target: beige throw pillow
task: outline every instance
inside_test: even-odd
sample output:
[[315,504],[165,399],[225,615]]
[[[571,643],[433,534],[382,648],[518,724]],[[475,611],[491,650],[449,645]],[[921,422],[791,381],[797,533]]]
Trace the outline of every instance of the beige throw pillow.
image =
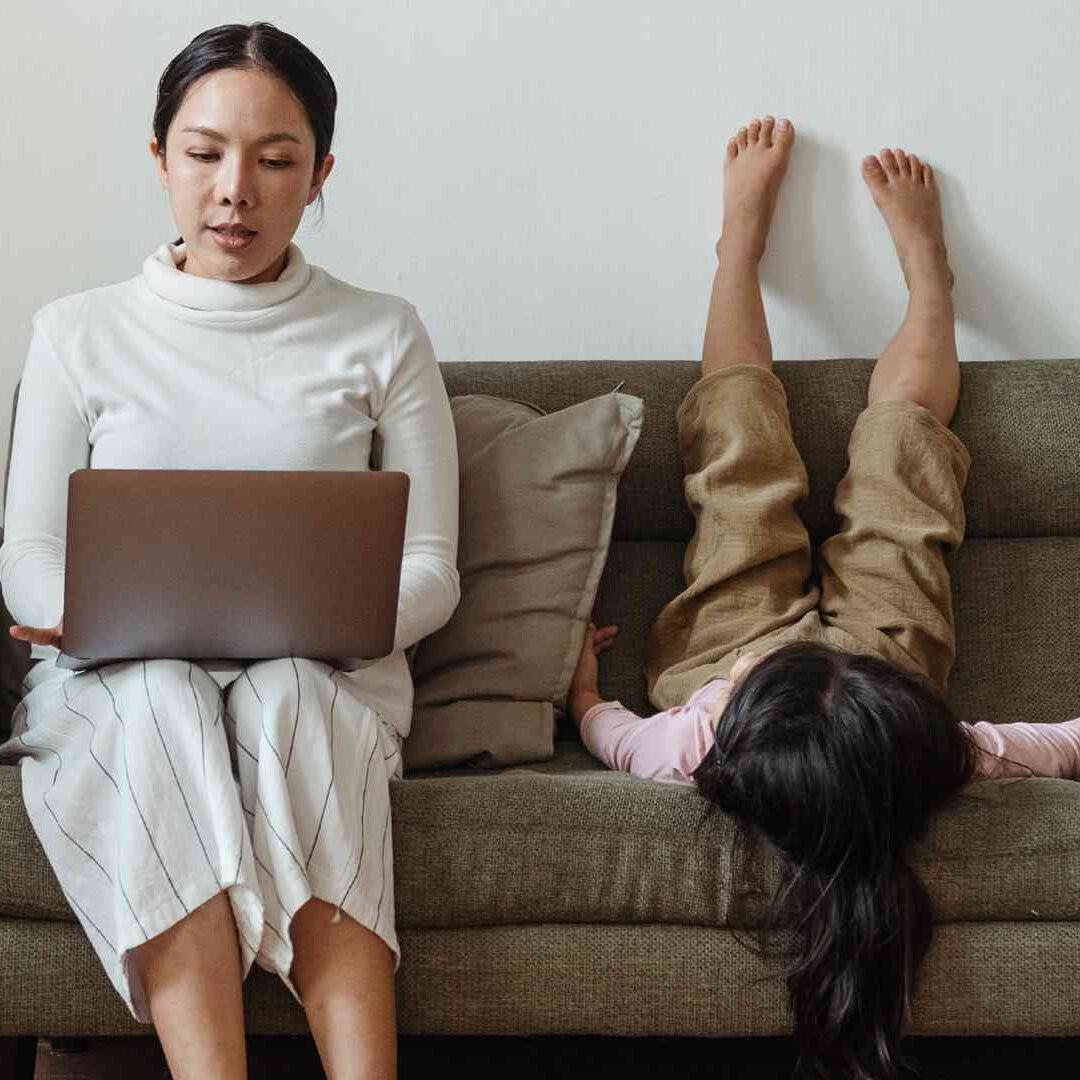
[[641,431],[643,402],[634,396],[613,392],[548,415],[528,404],[484,395],[472,395],[451,399],[457,435],[461,489],[458,565],[462,600],[448,624],[419,643],[412,657],[415,697],[412,731],[403,748],[408,768],[434,768],[467,763],[501,766],[552,757],[556,709],[563,710],[606,559],[616,504],[617,485]]

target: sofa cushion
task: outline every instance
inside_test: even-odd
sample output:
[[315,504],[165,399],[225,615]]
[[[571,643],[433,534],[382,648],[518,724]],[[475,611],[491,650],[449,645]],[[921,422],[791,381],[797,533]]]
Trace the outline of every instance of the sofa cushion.
[[[516,924],[587,923],[728,925],[733,827],[726,815],[711,812],[692,787],[647,782],[604,769],[577,743],[566,740],[550,762],[487,773],[463,768],[391,783],[397,918],[400,928],[468,927]],[[1080,921],[1080,782],[1037,778],[974,783],[936,817],[925,839],[911,850],[912,863],[928,885],[940,921]],[[17,767],[0,766],[0,916],[73,919],[23,808]],[[776,878],[776,861],[769,848],[740,876],[741,888],[770,889]]]
[[[400,930],[403,959],[396,980],[398,1029],[402,1036],[504,1036],[587,1035],[634,1037],[705,1037],[790,1036],[791,1019],[780,965],[764,965],[746,945],[745,933],[695,925],[560,924]],[[910,1033],[916,1036],[1029,1036],[985,1041],[1011,1046],[1012,1068],[972,1069],[970,1040],[952,1039],[957,1049],[946,1055],[968,1066],[929,1075],[1005,1077],[1026,1052],[1029,1076],[1066,1077],[1075,1066],[1076,1018],[1080,1013],[1080,988],[1072,960],[1080,951],[1080,923],[973,923],[941,925],[920,974]],[[0,1033],[46,1032],[51,1036],[146,1036],[148,1030],[134,1019],[111,984],[83,929],[71,922],[0,919],[0,998]],[[306,1014],[277,976],[255,965],[244,982],[244,1027],[248,1035],[311,1035]],[[630,1069],[630,1075],[665,1075],[672,1059],[668,1038],[649,1044],[607,1041],[586,1068],[588,1053],[579,1054],[581,1069],[560,1068],[561,1075],[624,1075],[626,1062],[640,1052],[651,1067]],[[755,1048],[755,1055],[776,1060],[751,1070],[719,1069],[718,1076],[789,1076],[774,1052]],[[505,1048],[490,1040],[467,1055],[488,1076]],[[714,1042],[707,1052],[727,1054],[728,1044]],[[433,1065],[403,1075],[432,1075]],[[548,1075],[531,1065],[524,1076]],[[427,1040],[437,1054],[440,1039]],[[1044,1037],[1035,1050],[1031,1037]]]
[[[1034,360],[1010,362],[964,361],[959,403],[951,427],[971,450],[973,464],[964,495],[969,538],[1080,536],[1080,423],[1080,360]],[[688,540],[694,522],[685,502],[674,412],[700,375],[700,364],[687,361],[649,362],[563,362],[531,363],[495,362],[453,362],[440,365],[450,395],[485,393],[528,400],[549,412],[605,390],[624,379],[623,390],[647,402],[649,421],[620,486],[613,540]],[[801,511],[816,545],[839,525],[832,507],[833,490],[847,468],[846,452],[852,424],[865,406],[873,359],[829,359],[817,361],[778,361],[774,369],[788,394],[794,439],[809,473],[810,491]]]
[[[959,404],[952,426],[972,452],[973,465],[964,493],[968,533],[950,560],[958,650],[948,701],[962,720],[1055,722],[1080,715],[1076,672],[1080,670],[1080,636],[1075,629],[1080,590],[1080,361],[1024,360],[1013,363],[965,362]],[[594,610],[596,622],[620,624],[619,642],[601,660],[601,690],[639,712],[649,710],[642,670],[646,633],[664,604],[683,588],[682,557],[694,525],[684,497],[674,412],[701,372],[698,363],[568,362],[541,363],[448,363],[441,366],[450,394],[495,393],[533,401],[551,411],[624,381],[623,389],[647,402],[648,420],[620,483],[610,552]],[[864,406],[873,360],[779,361],[774,367],[788,394],[795,440],[808,469],[810,492],[799,508],[815,545],[838,526],[831,499],[847,465],[846,451],[852,423]]]
[[412,659],[415,693],[413,726],[403,752],[409,767],[448,765],[471,760],[494,766],[547,758],[553,753],[554,709],[562,710],[607,555],[619,480],[637,441],[642,422],[642,401],[627,395],[610,392],[547,415],[531,405],[481,394],[452,398],[461,478],[461,522],[458,558],[462,599],[448,623],[419,644]]
[[[11,727],[11,716],[22,695],[22,681],[30,667],[30,648],[28,644],[11,638],[9,631],[14,621],[0,598],[0,743],[9,738]],[[0,545],[3,540],[3,529],[0,527]]]
[[[1079,713],[1075,673],[1080,669],[1080,635],[1075,632],[1080,576],[1080,445],[1080,363],[1074,360],[1026,360],[1006,363],[964,362],[959,406],[952,426],[972,451],[973,463],[965,494],[967,537],[950,559],[959,653],[948,698],[962,719],[1056,721]],[[550,413],[607,391],[622,379],[625,391],[647,401],[649,419],[620,482],[610,552],[595,609],[597,620],[622,625],[618,647],[604,655],[600,687],[640,711],[648,708],[641,671],[644,635],[659,610],[681,587],[681,551],[694,526],[684,498],[674,418],[676,408],[699,375],[698,363],[567,362],[453,362],[440,365],[450,396],[485,394],[530,400]],[[847,359],[811,362],[778,362],[774,368],[789,394],[795,439],[807,466],[811,492],[800,508],[815,545],[837,526],[831,503],[836,483],[844,474],[849,427],[864,403],[873,360]],[[8,700],[0,704],[0,730],[6,727],[18,677],[26,662],[13,639],[0,640],[0,657],[8,672]]]

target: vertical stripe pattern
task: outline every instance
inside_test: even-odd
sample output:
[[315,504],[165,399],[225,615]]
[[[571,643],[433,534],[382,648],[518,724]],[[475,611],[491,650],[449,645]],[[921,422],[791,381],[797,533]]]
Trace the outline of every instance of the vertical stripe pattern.
[[168,929],[222,890],[227,890],[236,922],[245,978],[254,963],[279,975],[298,1002],[300,997],[288,976],[294,956],[288,927],[297,910],[315,895],[377,933],[400,960],[394,917],[389,780],[401,776],[400,739],[368,704],[350,674],[322,661],[290,657],[251,663],[224,689],[197,663],[177,660],[128,660],[74,673],[56,669],[37,682],[15,711],[12,738],[0,748],[3,761],[19,760],[26,811],[66,897],[118,992],[138,1022],[153,1022],[131,950]]

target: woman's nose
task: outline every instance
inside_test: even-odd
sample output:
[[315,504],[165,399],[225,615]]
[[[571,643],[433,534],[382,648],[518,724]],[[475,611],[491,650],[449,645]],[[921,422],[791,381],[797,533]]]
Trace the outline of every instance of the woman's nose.
[[217,178],[217,202],[222,205],[251,206],[254,200],[254,181],[251,170],[241,161],[234,159],[230,160],[224,159]]

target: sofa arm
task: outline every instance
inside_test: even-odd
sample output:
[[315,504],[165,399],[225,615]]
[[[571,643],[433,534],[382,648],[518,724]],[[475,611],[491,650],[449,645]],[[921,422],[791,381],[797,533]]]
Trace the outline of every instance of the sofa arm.
[[[18,641],[10,636],[9,629],[13,622],[1,597],[0,599],[0,692],[0,743],[9,737],[11,726],[11,716],[22,695],[21,684],[30,667],[30,648],[27,643]],[[3,539],[3,531],[0,527],[0,544]]]

